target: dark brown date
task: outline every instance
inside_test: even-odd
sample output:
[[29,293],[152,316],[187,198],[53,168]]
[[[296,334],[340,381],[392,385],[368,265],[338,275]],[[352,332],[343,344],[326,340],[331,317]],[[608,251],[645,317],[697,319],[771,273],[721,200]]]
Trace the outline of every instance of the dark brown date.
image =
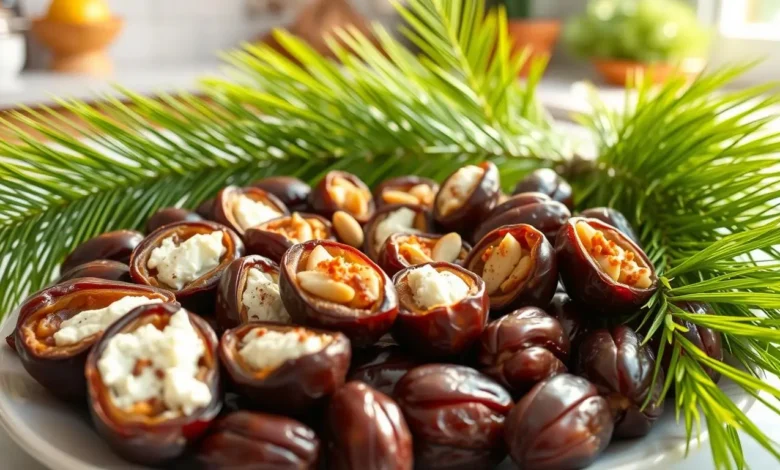
[[542,233],[529,225],[522,224],[501,227],[485,235],[472,250],[464,264],[465,268],[479,275],[484,279],[490,300],[492,313],[506,312],[524,306],[546,307],[555,292],[558,280],[558,269],[552,246]]
[[642,249],[628,237],[600,220],[575,217],[570,219],[561,229],[556,240],[556,253],[559,270],[567,292],[572,299],[595,314],[619,315],[632,313],[643,306],[658,288],[658,281],[654,267]]
[[148,465],[162,465],[179,457],[206,432],[212,420],[216,418],[222,406],[221,397],[216,335],[204,319],[188,312],[188,319],[204,345],[204,354],[199,363],[197,378],[208,386],[211,396],[209,403],[187,415],[180,411],[169,411],[155,399],[135,404],[131,409],[120,409],[114,402],[112,393],[104,382],[98,367],[98,363],[112,338],[120,334],[133,332],[144,325],[151,325],[161,330],[167,326],[171,318],[182,308],[177,305],[168,303],[142,306],[135,309],[110,326],[89,354],[85,368],[88,391],[88,401],[93,423],[98,433],[116,453],[131,462]]
[[[255,269],[270,276],[278,285],[279,267],[275,262],[261,256],[252,255],[240,258],[232,262],[225,270],[221,278],[217,289],[216,308],[217,331],[223,331],[253,321],[269,321],[283,323],[290,323],[291,319],[285,310],[277,304],[277,298],[268,292],[260,291],[247,293],[247,279],[251,270]],[[264,315],[260,316],[250,310],[244,302],[244,294],[253,295],[257,299],[259,304],[268,306]]]
[[99,235],[84,242],[75,248],[66,258],[63,262],[60,268],[61,272],[66,272],[78,266],[88,262],[103,259],[111,260],[125,263],[129,262],[133,250],[140,244],[144,237],[140,232],[129,230],[118,230]]
[[[373,260],[378,260],[380,251],[387,238],[394,233],[409,231],[427,233],[433,231],[433,224],[430,212],[426,207],[420,205],[400,204],[386,205],[376,211],[369,221],[364,225],[364,244],[363,251]],[[397,223],[385,222],[388,218],[397,218],[404,214],[408,215],[410,219],[402,221],[398,219]],[[389,229],[386,224],[392,224]]]
[[[288,208],[277,198],[272,194],[261,189],[253,187],[248,187],[242,188],[234,186],[227,186],[220,191],[216,197],[213,211],[214,215],[214,220],[232,229],[242,237],[246,230],[258,224],[250,222],[253,217],[247,216],[242,216],[240,202],[241,198],[247,198],[256,203],[261,204],[281,216],[289,214]],[[267,221],[263,219],[260,223]]]
[[[411,267],[401,271],[394,276],[393,281],[398,295],[399,313],[392,331],[393,338],[403,347],[425,357],[444,357],[453,356],[465,351],[478,340],[487,322],[490,301],[485,289],[485,284],[479,276],[456,265],[448,263],[428,263],[424,265]],[[452,304],[435,306],[428,308],[421,307],[416,301],[415,293],[408,280],[410,274],[415,270],[428,265],[436,271],[450,273],[461,279],[469,289],[465,297]]]
[[131,282],[131,277],[129,273],[129,266],[121,262],[109,260],[95,260],[75,267],[63,273],[56,283],[61,283],[69,280],[88,277],[116,281]]
[[[180,222],[164,226],[149,235],[137,246],[132,255],[130,263],[130,272],[134,282],[166,289],[175,293],[176,297],[186,308],[197,313],[207,315],[213,313],[217,286],[224,271],[229,264],[243,255],[244,249],[243,243],[236,233],[224,226],[214,222],[206,221],[197,222]],[[166,284],[157,278],[157,270],[148,268],[149,259],[153,251],[161,245],[166,238],[173,237],[174,243],[179,244],[198,234],[208,234],[220,230],[223,234],[222,243],[226,250],[222,256],[218,265],[197,279],[184,285],[180,290]]]
[[[299,416],[306,413],[344,384],[351,359],[351,348],[349,340],[342,334],[330,331],[309,329],[266,322],[251,322],[226,331],[220,340],[219,351],[220,359],[234,390],[247,399],[256,407],[270,412]],[[309,337],[318,337],[322,339],[322,349],[278,362],[261,358],[266,365],[256,369],[240,351],[248,334],[250,339],[256,335],[261,337],[269,332],[296,334],[302,343]],[[269,343],[261,347],[255,347],[251,354],[273,358],[280,354],[277,344]]]
[[[687,332],[680,332],[684,337],[705,353],[711,358],[719,361],[723,361],[724,357],[722,345],[722,338],[720,333],[709,328],[697,325],[689,321],[674,317],[675,322],[682,325],[687,328]],[[704,303],[687,301],[675,303],[675,305],[690,314],[711,315],[714,313],[710,305]],[[670,363],[673,350],[672,346],[667,344],[665,348],[662,363],[666,371]],[[703,366],[703,370],[716,384],[720,379],[720,374],[711,368]],[[659,341],[656,339],[653,343],[658,347]]]
[[[342,331],[352,342],[353,346],[360,347],[372,344],[389,331],[398,313],[398,299],[391,280],[380,268],[363,253],[350,246],[327,240],[313,240],[293,246],[284,254],[280,265],[280,293],[286,309],[295,323],[314,327]],[[312,254],[318,247],[322,247],[329,259],[316,262],[314,266],[308,266]],[[315,280],[306,286],[301,280],[301,274],[304,270],[313,274],[305,275]],[[344,290],[344,283],[350,288]],[[353,296],[346,295],[351,291]]]
[[522,193],[512,197],[502,204],[496,207],[476,229],[473,235],[473,240],[477,241],[491,231],[506,225],[527,224],[532,226],[543,233],[550,243],[555,243],[555,238],[562,225],[571,217],[571,213],[565,205],[539,193]]
[[620,212],[614,209],[606,207],[598,207],[584,210],[578,215],[582,217],[598,219],[614,227],[626,235],[638,244],[639,240],[633,228],[625,216]]
[[613,420],[606,400],[598,394],[597,388],[585,379],[568,374],[560,374],[538,384],[515,405],[506,420],[504,437],[513,461],[520,469],[549,470],[571,470],[583,468],[593,463],[608,445],[613,431]]
[[[654,384],[652,382],[655,365],[655,358],[650,348],[641,345],[642,339],[629,327],[622,325],[609,329],[600,329],[593,331],[584,337],[579,347],[576,370],[579,375],[591,381],[608,402],[615,422],[614,436],[626,438],[640,437],[646,435],[663,411],[662,393],[665,376],[661,370]],[[646,407],[640,411],[649,394],[651,398]]]
[[492,468],[506,455],[502,441],[505,417],[512,406],[512,398],[506,390],[490,378],[469,367],[439,364],[430,364],[413,369],[398,382],[394,395],[403,412],[414,438],[415,456],[415,469],[461,469]]
[[32,377],[53,394],[63,399],[82,403],[86,395],[86,383],[84,379],[84,367],[88,354],[103,332],[98,332],[73,343],[58,345],[55,336],[63,322],[83,311],[104,308],[125,296],[144,297],[164,302],[175,302],[174,294],[162,289],[94,278],[78,278],[63,282],[43,290],[28,298],[20,308],[13,341],[22,364]]
[[398,406],[391,398],[361,382],[349,382],[338,390],[331,399],[328,409],[328,426],[329,468],[335,470],[409,470],[413,468],[414,460],[411,434],[401,411]]
[[394,390],[397,383],[408,371],[422,364],[418,359],[408,354],[398,344],[377,344],[362,350],[353,360],[353,364],[348,379],[364,382],[373,388],[389,396],[393,396]]
[[481,371],[498,381],[515,396],[521,396],[542,380],[567,371],[566,363],[569,355],[570,346],[568,336],[560,323],[541,309],[534,307],[524,307],[488,324],[481,337],[478,356]]
[[283,176],[277,176],[260,179],[254,182],[249,186],[261,189],[272,194],[277,198],[291,211],[298,211],[300,212],[308,210],[308,199],[311,192],[311,187],[306,183],[295,177]]
[[411,175],[398,177],[386,180],[377,186],[374,190],[373,194],[377,207],[380,208],[385,205],[394,204],[408,204],[425,206],[429,210],[433,208],[433,204],[436,194],[439,189],[439,185],[434,181],[430,179]]
[[215,198],[211,198],[206,200],[205,200],[199,204],[195,211],[199,215],[206,220],[214,220],[214,212]]
[[334,239],[331,222],[317,215],[302,213],[294,213],[291,215],[280,217],[247,229],[243,237],[249,254],[264,256],[278,263],[285,252],[295,244],[314,239]]
[[546,168],[542,168],[534,171],[516,184],[513,194],[532,192],[538,192],[549,196],[554,200],[562,203],[567,206],[570,210],[573,209],[572,186],[554,171]]
[[460,251],[454,260],[434,259],[434,250],[439,242],[446,235],[438,234],[422,234],[394,233],[388,237],[379,252],[377,262],[380,266],[389,276],[393,276],[399,271],[408,267],[435,261],[448,261],[460,265],[464,263],[471,249],[471,245],[461,240],[461,246]]
[[375,204],[372,193],[363,181],[353,174],[341,171],[332,171],[327,173],[313,189],[309,197],[309,206],[312,211],[330,220],[335,212],[342,210],[348,213],[360,223],[365,224],[372,216],[375,210]]
[[473,188],[469,188],[469,192],[463,194],[463,189],[457,180],[463,178],[462,170],[466,170],[474,166],[465,167],[458,170],[452,174],[443,182],[434,202],[433,216],[436,223],[444,230],[457,232],[469,239],[476,225],[497,205],[500,194],[500,188],[499,173],[497,167],[492,162],[484,162],[476,166],[483,171],[479,180]]
[[582,313],[581,308],[564,292],[556,292],[556,293],[545,311],[558,320],[563,327],[570,341],[572,354],[574,355],[580,340],[588,330],[588,325],[586,320],[586,316]]
[[199,221],[204,219],[198,213],[180,208],[170,207],[168,208],[163,208],[154,213],[147,221],[146,226],[146,233],[148,234],[163,226],[173,223],[187,221],[185,222]]
[[208,435],[198,445],[194,459],[198,468],[205,470],[277,470],[284,469],[315,470],[317,466],[320,445],[319,440],[313,430],[301,423],[290,418],[257,412],[237,411],[218,419],[211,428]]

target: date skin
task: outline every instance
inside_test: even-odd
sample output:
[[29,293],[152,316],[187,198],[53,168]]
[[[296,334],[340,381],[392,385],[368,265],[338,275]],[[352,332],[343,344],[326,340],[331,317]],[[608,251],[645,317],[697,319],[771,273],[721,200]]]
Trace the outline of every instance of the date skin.
[[328,408],[329,468],[335,470],[412,470],[414,462],[412,439],[408,426],[399,407],[391,398],[361,382],[349,382],[339,389],[332,397]]
[[288,207],[291,212],[297,211],[302,212],[308,210],[308,198],[311,192],[311,187],[300,179],[287,176],[277,176],[260,179],[252,183],[250,186],[264,190],[272,194]]
[[512,197],[508,200],[494,209],[491,213],[476,229],[472,240],[477,241],[491,231],[506,225],[527,224],[532,226],[543,233],[550,243],[555,243],[555,239],[560,228],[571,216],[571,212],[565,205],[539,193],[522,193]]
[[129,272],[129,265],[117,261],[107,260],[95,260],[75,267],[63,274],[55,283],[60,283],[74,279],[92,277],[107,280],[126,282],[132,282]]
[[565,292],[557,292],[553,297],[545,311],[560,322],[569,339],[570,345],[570,356],[567,365],[573,370],[579,344],[582,338],[586,335],[589,330],[589,326],[587,320],[587,315],[584,314],[581,307],[576,304]]
[[265,273],[278,276],[279,272],[278,264],[261,256],[251,255],[237,259],[228,265],[220,280],[217,290],[216,303],[216,315],[217,331],[222,332],[228,329],[237,327],[250,321],[246,308],[243,303],[243,294],[246,287],[246,282],[248,271],[254,268]]
[[[281,259],[285,252],[297,242],[280,233],[267,230],[268,225],[272,223],[276,223],[284,218],[288,220],[290,216],[284,216],[281,218],[277,218],[246,230],[243,237],[246,247],[247,254],[264,256],[278,263]],[[327,232],[325,239],[334,239],[331,223],[326,219],[314,214],[301,213],[300,216],[307,220],[317,219],[325,228]]]
[[103,259],[111,260],[125,263],[129,262],[131,255],[134,250],[142,241],[144,237],[140,232],[129,230],[118,230],[99,235],[84,242],[78,246],[66,257],[61,266],[61,272],[66,272],[78,266],[88,262]]
[[582,217],[594,218],[602,221],[614,227],[626,235],[638,244],[639,240],[633,228],[625,216],[620,212],[614,209],[606,207],[598,207],[584,210],[578,215]]
[[331,171],[326,174],[311,191],[308,202],[312,211],[330,220],[335,212],[341,210],[345,210],[333,198],[330,193],[329,188],[331,183],[335,178],[340,177],[350,182],[365,193],[369,197],[367,203],[367,210],[362,214],[350,214],[362,225],[366,223],[373,215],[375,211],[375,202],[368,187],[360,178],[353,174],[341,171]]
[[285,417],[257,412],[238,411],[229,414],[216,421],[209,433],[198,446],[194,459],[198,468],[205,470],[278,470],[282,469],[315,470],[317,466],[320,445],[319,440],[313,430],[298,421]]
[[491,468],[506,455],[502,441],[505,418],[512,405],[512,397],[501,385],[475,370],[464,366],[437,364],[429,364],[413,369],[398,382],[394,395],[403,412],[414,438],[415,452],[415,469],[460,469]]
[[[664,371],[660,371],[655,383],[651,388],[656,359],[649,347],[641,346],[642,339],[631,328],[622,325],[609,329],[598,329],[587,335],[580,344],[576,370],[579,375],[591,381],[607,401],[610,406],[615,423],[614,436],[622,438],[634,438],[646,435],[663,411],[662,393],[664,380]],[[651,398],[647,406],[639,411],[649,394]]]
[[598,394],[597,388],[585,379],[568,374],[560,374],[538,384],[516,404],[507,417],[504,436],[510,455],[517,466],[525,470],[572,470],[586,467],[596,460],[609,443],[613,430],[613,421],[606,400]]
[[562,203],[567,206],[570,210],[573,209],[573,193],[571,185],[554,171],[546,168],[542,168],[534,171],[516,184],[513,194],[529,192],[538,192],[547,195],[552,199]]
[[190,211],[186,209],[171,207],[163,208],[154,213],[147,221],[146,228],[146,233],[148,234],[163,226],[173,223],[185,221],[190,222],[203,220],[202,216],[195,212]]
[[563,327],[557,320],[537,307],[524,307],[490,323],[482,334],[479,349],[478,358],[482,371],[500,383],[515,396],[520,396],[542,380],[567,371],[566,364],[569,354],[569,339]]
[[[400,246],[408,237],[413,236],[424,241],[429,241],[433,244],[445,235],[439,234],[419,234],[395,233],[389,236],[379,251],[377,263],[389,276],[393,276],[403,269],[411,266],[409,262],[400,252]],[[462,240],[461,250],[454,264],[463,265],[471,249],[471,245]]]
[[393,396],[394,390],[397,383],[408,371],[422,364],[418,359],[408,354],[398,344],[377,344],[361,351],[355,358],[348,379],[352,381],[361,381],[376,390],[389,396]]
[[[500,194],[500,179],[497,167],[491,162],[484,162],[476,165],[484,169],[484,175],[475,188],[459,208],[446,215],[442,214],[439,209],[441,198],[451,197],[441,190],[437,193],[434,203],[433,218],[442,231],[454,231],[459,233],[466,239],[471,239],[471,235],[476,225],[481,222],[488,213],[497,205]],[[447,187],[447,181],[457,173],[453,172],[442,184],[442,188]]]

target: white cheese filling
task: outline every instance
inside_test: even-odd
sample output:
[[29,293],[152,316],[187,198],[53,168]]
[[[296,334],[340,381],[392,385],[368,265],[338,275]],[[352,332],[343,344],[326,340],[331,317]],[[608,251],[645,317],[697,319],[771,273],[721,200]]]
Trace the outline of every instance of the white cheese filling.
[[468,295],[470,288],[459,276],[447,271],[438,271],[429,265],[424,265],[409,272],[407,279],[408,284],[413,294],[413,300],[420,308],[429,309],[438,305],[449,305],[457,302],[463,299]]
[[255,328],[245,335],[241,341],[239,354],[246,364],[254,370],[259,370],[276,367],[287,361],[318,352],[325,348],[333,340],[330,336],[315,334],[301,328],[285,332],[280,332],[259,328]]
[[124,296],[104,308],[82,311],[71,318],[62,322],[59,330],[53,334],[56,346],[65,346],[74,344],[96,333],[103,331],[111,324],[138,306],[163,302],[159,299],[152,299],[142,296]]
[[220,230],[207,234],[198,234],[191,237],[179,245],[175,243],[173,236],[164,239],[161,245],[152,251],[147,264],[148,269],[157,269],[157,279],[166,285],[179,291],[187,284],[201,277],[219,265],[221,257],[226,253],[226,248],[223,243],[223,234]]
[[394,233],[402,232],[407,233],[419,233],[419,230],[414,229],[414,224],[417,213],[409,208],[404,207],[390,213],[376,225],[374,232],[374,242],[378,248],[386,241],[388,237]]
[[188,416],[211,401],[212,395],[207,384],[197,379],[198,364],[205,352],[203,341],[190,323],[186,310],[181,309],[171,317],[167,326],[161,331],[151,324],[144,325],[131,333],[119,334],[110,339],[98,362],[98,368],[104,383],[110,390],[112,400],[117,407],[128,410],[138,403],[153,399],[162,401],[169,412],[180,412]]
[[291,319],[282,302],[280,295],[280,290],[278,282],[270,275],[257,268],[250,268],[247,273],[246,284],[242,296],[242,303],[246,308],[249,321],[269,321],[287,323],[291,323]]
[[274,208],[261,202],[256,201],[244,195],[240,195],[234,203],[233,214],[240,227],[245,228],[250,228],[281,216],[282,214]]
[[441,189],[443,197],[439,198],[438,205],[441,212],[445,214],[450,213],[462,205],[465,200],[472,192],[480,182],[484,174],[484,170],[477,166],[473,165],[469,165],[461,168],[448,179],[445,186]]

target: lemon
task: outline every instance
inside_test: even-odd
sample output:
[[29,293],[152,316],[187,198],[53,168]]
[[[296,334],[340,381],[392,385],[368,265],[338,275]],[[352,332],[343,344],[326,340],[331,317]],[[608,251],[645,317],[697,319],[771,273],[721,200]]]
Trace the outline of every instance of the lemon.
[[47,18],[52,21],[62,23],[79,24],[97,23],[107,21],[112,17],[108,6],[105,0],[53,0],[50,6],[47,14]]

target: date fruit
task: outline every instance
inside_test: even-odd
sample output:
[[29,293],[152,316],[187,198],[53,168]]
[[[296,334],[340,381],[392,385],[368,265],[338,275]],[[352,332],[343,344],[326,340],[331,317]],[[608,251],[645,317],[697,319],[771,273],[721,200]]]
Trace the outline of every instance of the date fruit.
[[[576,371],[579,375],[591,381],[608,402],[615,422],[614,437],[632,438],[646,435],[663,411],[663,400],[662,393],[665,376],[661,370],[656,380],[652,385],[655,364],[655,356],[649,347],[641,345],[643,339],[627,326],[622,325],[609,329],[600,329],[593,331],[583,338],[579,348]],[[651,398],[646,407],[640,411],[649,394]]]
[[330,401],[327,412],[328,424],[328,444],[329,468],[335,470],[412,470],[414,462],[412,440],[410,432],[400,408],[391,398],[361,382],[349,382],[334,393]]
[[500,194],[499,174],[496,165],[490,162],[484,162],[478,165],[468,165],[451,174],[443,183],[434,201],[433,217],[436,223],[444,230],[457,232],[468,239],[476,225],[497,205]]
[[480,370],[500,383],[515,396],[521,396],[542,380],[567,371],[566,363],[569,355],[570,346],[568,336],[560,323],[541,309],[534,307],[524,307],[490,323],[482,334],[479,346],[478,359]]
[[475,243],[491,231],[506,225],[527,224],[542,232],[551,244],[555,243],[555,238],[560,228],[571,216],[569,209],[561,203],[552,200],[547,196],[540,193],[521,193],[510,198],[495,208],[475,230],[473,236]]
[[241,188],[234,186],[227,186],[220,191],[216,197],[213,211],[214,215],[214,220],[232,229],[241,236],[250,228],[279,217],[290,214],[288,208],[277,198],[272,194],[261,189],[250,187]]
[[492,468],[506,456],[502,440],[505,418],[512,406],[512,398],[506,390],[490,378],[469,367],[443,364],[429,364],[413,369],[398,382],[394,396],[402,410],[413,436],[415,451],[415,469],[461,469]]
[[654,267],[642,249],[627,236],[613,227],[597,219],[572,217],[561,229],[556,240],[556,254],[559,268],[566,290],[570,297],[593,313],[613,315],[630,314],[642,307],[658,288],[658,281]]
[[422,364],[418,359],[410,355],[398,345],[393,343],[378,344],[361,350],[353,359],[352,368],[347,379],[351,381],[361,381],[376,390],[392,397],[397,383],[408,371]]
[[[704,352],[711,358],[719,361],[723,361],[724,357],[722,345],[722,338],[720,333],[709,328],[697,325],[692,322],[673,317],[675,322],[686,327],[688,331],[681,333],[685,338]],[[676,302],[675,305],[688,313],[692,314],[711,315],[715,314],[710,306],[704,303],[690,301]],[[662,363],[665,370],[668,369],[672,354],[672,347],[668,343],[665,348]],[[720,374],[711,368],[703,366],[703,370],[716,384],[720,379]],[[655,341],[656,347],[658,346],[658,341]]]
[[327,173],[313,189],[309,197],[309,206],[312,211],[330,220],[336,211],[345,211],[357,220],[360,224],[365,224],[371,217],[375,210],[375,204],[372,193],[363,181],[355,175],[341,171],[332,171]]
[[[490,303],[483,280],[475,274],[451,263],[427,263],[402,270],[394,276],[393,280],[398,296],[399,312],[392,331],[393,338],[403,347],[425,357],[444,357],[453,356],[465,351],[478,340],[487,322]],[[437,289],[437,285],[447,285],[451,295],[446,295]]]
[[270,259],[278,263],[286,251],[293,245],[311,240],[324,239],[334,239],[331,223],[327,220],[317,215],[296,212],[291,215],[276,218],[247,229],[244,234],[246,249],[248,254],[259,255]]
[[131,282],[130,270],[128,265],[121,262],[109,260],[94,260],[75,267],[63,273],[55,283],[61,283],[69,280],[88,277],[114,281]]
[[560,322],[570,341],[572,356],[576,356],[576,352],[580,339],[588,332],[588,325],[586,320],[586,316],[582,314],[581,309],[565,292],[556,292],[545,311]]
[[99,235],[84,242],[75,248],[65,259],[60,268],[61,272],[66,272],[78,266],[88,262],[103,259],[116,261],[124,263],[128,263],[132,253],[137,246],[143,241],[144,235],[139,232],[131,230],[118,230]]
[[470,252],[471,246],[467,243],[455,231],[445,235],[437,234],[413,234],[399,232],[389,236],[379,251],[377,262],[386,273],[391,276],[405,268],[431,262],[445,262],[462,265]]
[[572,470],[586,467],[596,460],[609,443],[613,430],[613,422],[607,401],[599,395],[596,387],[584,379],[568,374],[560,374],[538,384],[516,404],[507,417],[504,437],[513,461],[520,469],[535,470]]
[[485,235],[471,251],[464,265],[465,268],[481,276],[485,282],[490,301],[492,313],[506,312],[524,306],[546,307],[556,290],[558,279],[557,265],[552,246],[542,233],[529,225],[521,224],[501,227]]
[[554,200],[562,203],[567,206],[570,210],[573,209],[573,204],[572,189],[571,185],[555,172],[551,169],[543,168],[534,171],[516,184],[513,194],[532,192],[542,193]]
[[426,233],[434,230],[429,210],[422,205],[396,204],[394,205],[386,205],[376,211],[369,221],[364,225],[364,242],[363,251],[373,260],[378,260],[380,251],[388,238],[395,233]]
[[598,219],[614,227],[618,230],[626,235],[638,244],[639,240],[633,228],[624,215],[620,212],[614,209],[607,207],[598,207],[584,210],[578,215],[581,217]]
[[163,226],[173,223],[180,222],[190,222],[203,220],[203,217],[197,213],[181,208],[170,207],[168,208],[163,208],[154,213],[147,221],[146,226],[146,233],[148,234]]
[[385,205],[398,204],[404,204],[421,205],[429,209],[433,209],[433,204],[436,194],[439,190],[439,185],[434,181],[430,179],[411,175],[393,178],[386,180],[377,186],[373,193],[378,209]]
[[223,367],[234,390],[247,399],[256,407],[271,412],[297,416],[303,415],[330,395],[344,384],[351,359],[351,348],[349,340],[341,333],[266,322],[251,322],[225,332],[220,340],[219,354]]
[[308,199],[311,192],[311,187],[306,183],[295,177],[283,176],[275,176],[261,179],[254,182],[249,186],[261,189],[273,195],[277,198],[291,211],[295,211],[304,212],[308,210]]
[[389,331],[398,313],[398,299],[391,280],[380,268],[363,253],[350,246],[327,240],[313,240],[293,246],[284,254],[280,265],[280,292],[285,307],[295,323],[320,328],[341,331],[352,341],[353,346],[360,347],[372,344]]

